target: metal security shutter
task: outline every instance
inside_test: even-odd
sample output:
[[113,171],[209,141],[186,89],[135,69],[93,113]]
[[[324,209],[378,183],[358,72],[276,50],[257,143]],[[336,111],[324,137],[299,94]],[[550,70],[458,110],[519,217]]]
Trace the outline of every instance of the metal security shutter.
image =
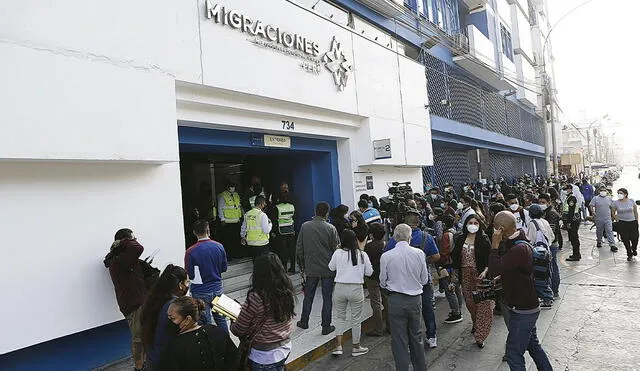
[[470,181],[470,169],[468,155],[468,150],[463,149],[453,148],[444,143],[434,142],[433,150],[434,158],[434,167],[423,167],[423,178],[425,183],[432,183],[433,185],[442,187],[445,183],[450,182],[458,189],[464,183]]

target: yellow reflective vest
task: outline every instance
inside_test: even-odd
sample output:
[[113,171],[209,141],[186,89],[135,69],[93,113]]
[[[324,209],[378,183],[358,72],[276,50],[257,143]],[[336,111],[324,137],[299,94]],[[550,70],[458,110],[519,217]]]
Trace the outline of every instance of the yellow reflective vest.
[[266,246],[269,242],[269,234],[263,232],[262,225],[262,220],[261,216],[263,213],[259,208],[254,208],[245,214],[246,232],[246,237],[247,245],[252,246]]
[[237,223],[242,216],[242,212],[239,194],[234,192],[232,195],[227,189],[221,195],[225,202],[225,204],[223,207],[223,216],[226,223]]
[[276,205],[278,212],[278,226],[280,235],[287,235],[294,234],[294,221],[293,217],[295,212],[295,208],[293,204],[287,203],[280,203]]

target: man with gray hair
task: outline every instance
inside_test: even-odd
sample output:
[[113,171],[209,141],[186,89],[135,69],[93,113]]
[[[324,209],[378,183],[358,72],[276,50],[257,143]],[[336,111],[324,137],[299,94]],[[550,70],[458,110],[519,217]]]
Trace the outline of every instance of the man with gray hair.
[[388,291],[388,312],[392,341],[392,351],[397,371],[403,371],[408,370],[410,360],[415,371],[427,371],[426,359],[424,351],[424,336],[422,328],[422,300],[423,286],[429,282],[425,253],[421,250],[410,246],[409,243],[412,237],[412,229],[406,224],[400,224],[395,228],[393,238],[397,242],[394,248],[382,254],[380,265],[380,287]]

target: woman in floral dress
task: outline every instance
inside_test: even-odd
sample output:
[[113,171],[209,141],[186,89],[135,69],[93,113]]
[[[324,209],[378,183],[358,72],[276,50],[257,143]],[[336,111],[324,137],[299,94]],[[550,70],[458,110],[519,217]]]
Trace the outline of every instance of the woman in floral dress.
[[491,245],[482,222],[477,215],[472,215],[467,218],[462,230],[462,234],[457,236],[451,255],[453,262],[454,273],[453,278],[454,282],[460,280],[462,285],[462,290],[467,308],[471,315],[473,323],[473,331],[476,343],[480,348],[484,348],[484,343],[490,332],[493,319],[493,311],[495,304],[493,300],[486,300],[474,304],[472,293],[478,290],[478,283],[487,278],[489,256]]

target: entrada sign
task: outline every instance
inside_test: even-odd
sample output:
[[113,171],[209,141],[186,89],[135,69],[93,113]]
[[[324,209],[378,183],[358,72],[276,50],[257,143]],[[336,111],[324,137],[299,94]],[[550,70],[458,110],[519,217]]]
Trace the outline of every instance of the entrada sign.
[[288,32],[276,26],[249,17],[227,8],[210,0],[206,0],[206,17],[213,20],[217,23],[239,30],[253,37],[250,41],[257,46],[271,49],[285,54],[303,59],[299,66],[305,71],[319,75],[322,64],[333,75],[334,81],[339,90],[344,90],[352,70],[352,64],[342,49],[341,45],[334,36],[330,44],[330,50],[321,55],[320,44],[300,34]]

